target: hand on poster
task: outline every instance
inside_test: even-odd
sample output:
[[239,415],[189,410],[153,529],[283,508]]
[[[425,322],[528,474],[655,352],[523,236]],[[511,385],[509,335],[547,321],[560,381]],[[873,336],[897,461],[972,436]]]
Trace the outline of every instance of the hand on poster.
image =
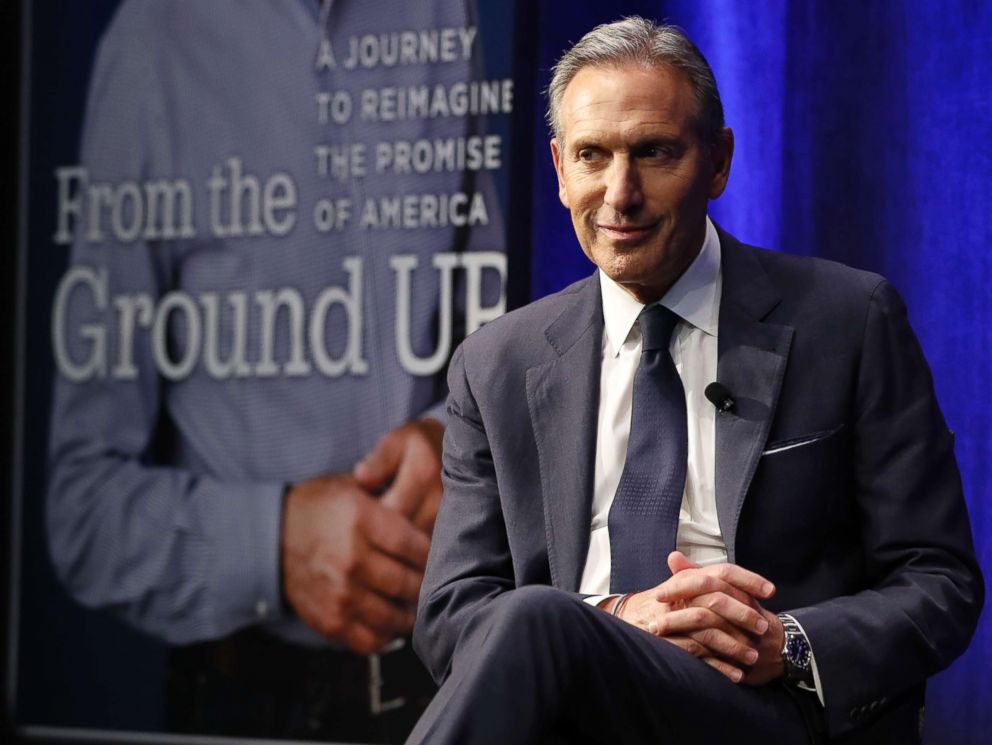
[[415,605],[423,576],[430,540],[410,519],[365,490],[351,474],[321,475],[294,485],[286,496],[282,535],[282,565],[284,593],[289,603],[304,621],[326,636],[342,642],[358,653],[372,653],[412,628]]
[[440,462],[444,426],[434,418],[423,418],[408,423],[383,435],[371,452],[354,467],[353,475],[363,487],[374,493],[381,494],[382,504],[403,514],[430,537],[441,497]]

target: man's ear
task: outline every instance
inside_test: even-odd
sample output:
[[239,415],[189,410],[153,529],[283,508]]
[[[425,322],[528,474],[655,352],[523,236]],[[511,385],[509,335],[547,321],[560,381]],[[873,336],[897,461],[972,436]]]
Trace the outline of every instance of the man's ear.
[[550,142],[550,146],[554,165],[558,182],[558,193],[559,199],[563,206],[570,209],[569,201],[565,187],[563,168],[563,154],[560,149],[556,138],[552,138]]
[[709,198],[714,199],[720,196],[726,188],[729,177],[734,148],[734,135],[730,128],[724,127],[718,142],[713,146],[709,154],[713,174],[710,181]]

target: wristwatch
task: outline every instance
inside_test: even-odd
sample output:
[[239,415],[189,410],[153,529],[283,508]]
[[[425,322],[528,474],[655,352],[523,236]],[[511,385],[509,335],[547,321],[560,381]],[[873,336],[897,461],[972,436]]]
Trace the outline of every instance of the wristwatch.
[[778,615],[778,619],[782,622],[785,634],[785,639],[781,654],[784,665],[785,678],[789,683],[806,688],[814,689],[814,682],[812,668],[812,652],[807,638],[801,627],[794,618],[787,614],[783,613]]

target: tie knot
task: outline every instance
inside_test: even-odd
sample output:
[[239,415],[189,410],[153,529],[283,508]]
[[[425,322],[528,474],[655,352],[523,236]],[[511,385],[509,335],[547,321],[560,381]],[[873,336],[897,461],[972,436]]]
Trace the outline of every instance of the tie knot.
[[672,331],[680,319],[674,312],[659,304],[655,304],[643,310],[638,318],[642,339],[642,351],[648,351],[667,350],[670,343]]

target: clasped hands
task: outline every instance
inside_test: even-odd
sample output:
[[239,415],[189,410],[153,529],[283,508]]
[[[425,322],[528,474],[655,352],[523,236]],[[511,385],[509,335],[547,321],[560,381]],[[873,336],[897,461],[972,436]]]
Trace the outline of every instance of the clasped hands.
[[440,454],[443,424],[427,418],[410,422],[383,435],[373,450],[348,474],[325,474],[297,483],[289,489],[284,500],[281,559],[284,596],[297,614],[314,629],[360,653],[373,653],[413,628],[414,612],[426,564],[431,534],[441,495]]
[[[706,662],[733,681],[753,685],[761,685],[781,676],[783,672],[781,653],[784,642],[784,630],[778,617],[760,605],[775,593],[774,585],[759,575],[736,565],[726,563],[705,567],[692,563],[682,552],[674,551],[667,558],[673,576],[656,587],[630,596],[618,615],[623,620],[663,638]],[[600,605],[611,610],[612,599]]]

